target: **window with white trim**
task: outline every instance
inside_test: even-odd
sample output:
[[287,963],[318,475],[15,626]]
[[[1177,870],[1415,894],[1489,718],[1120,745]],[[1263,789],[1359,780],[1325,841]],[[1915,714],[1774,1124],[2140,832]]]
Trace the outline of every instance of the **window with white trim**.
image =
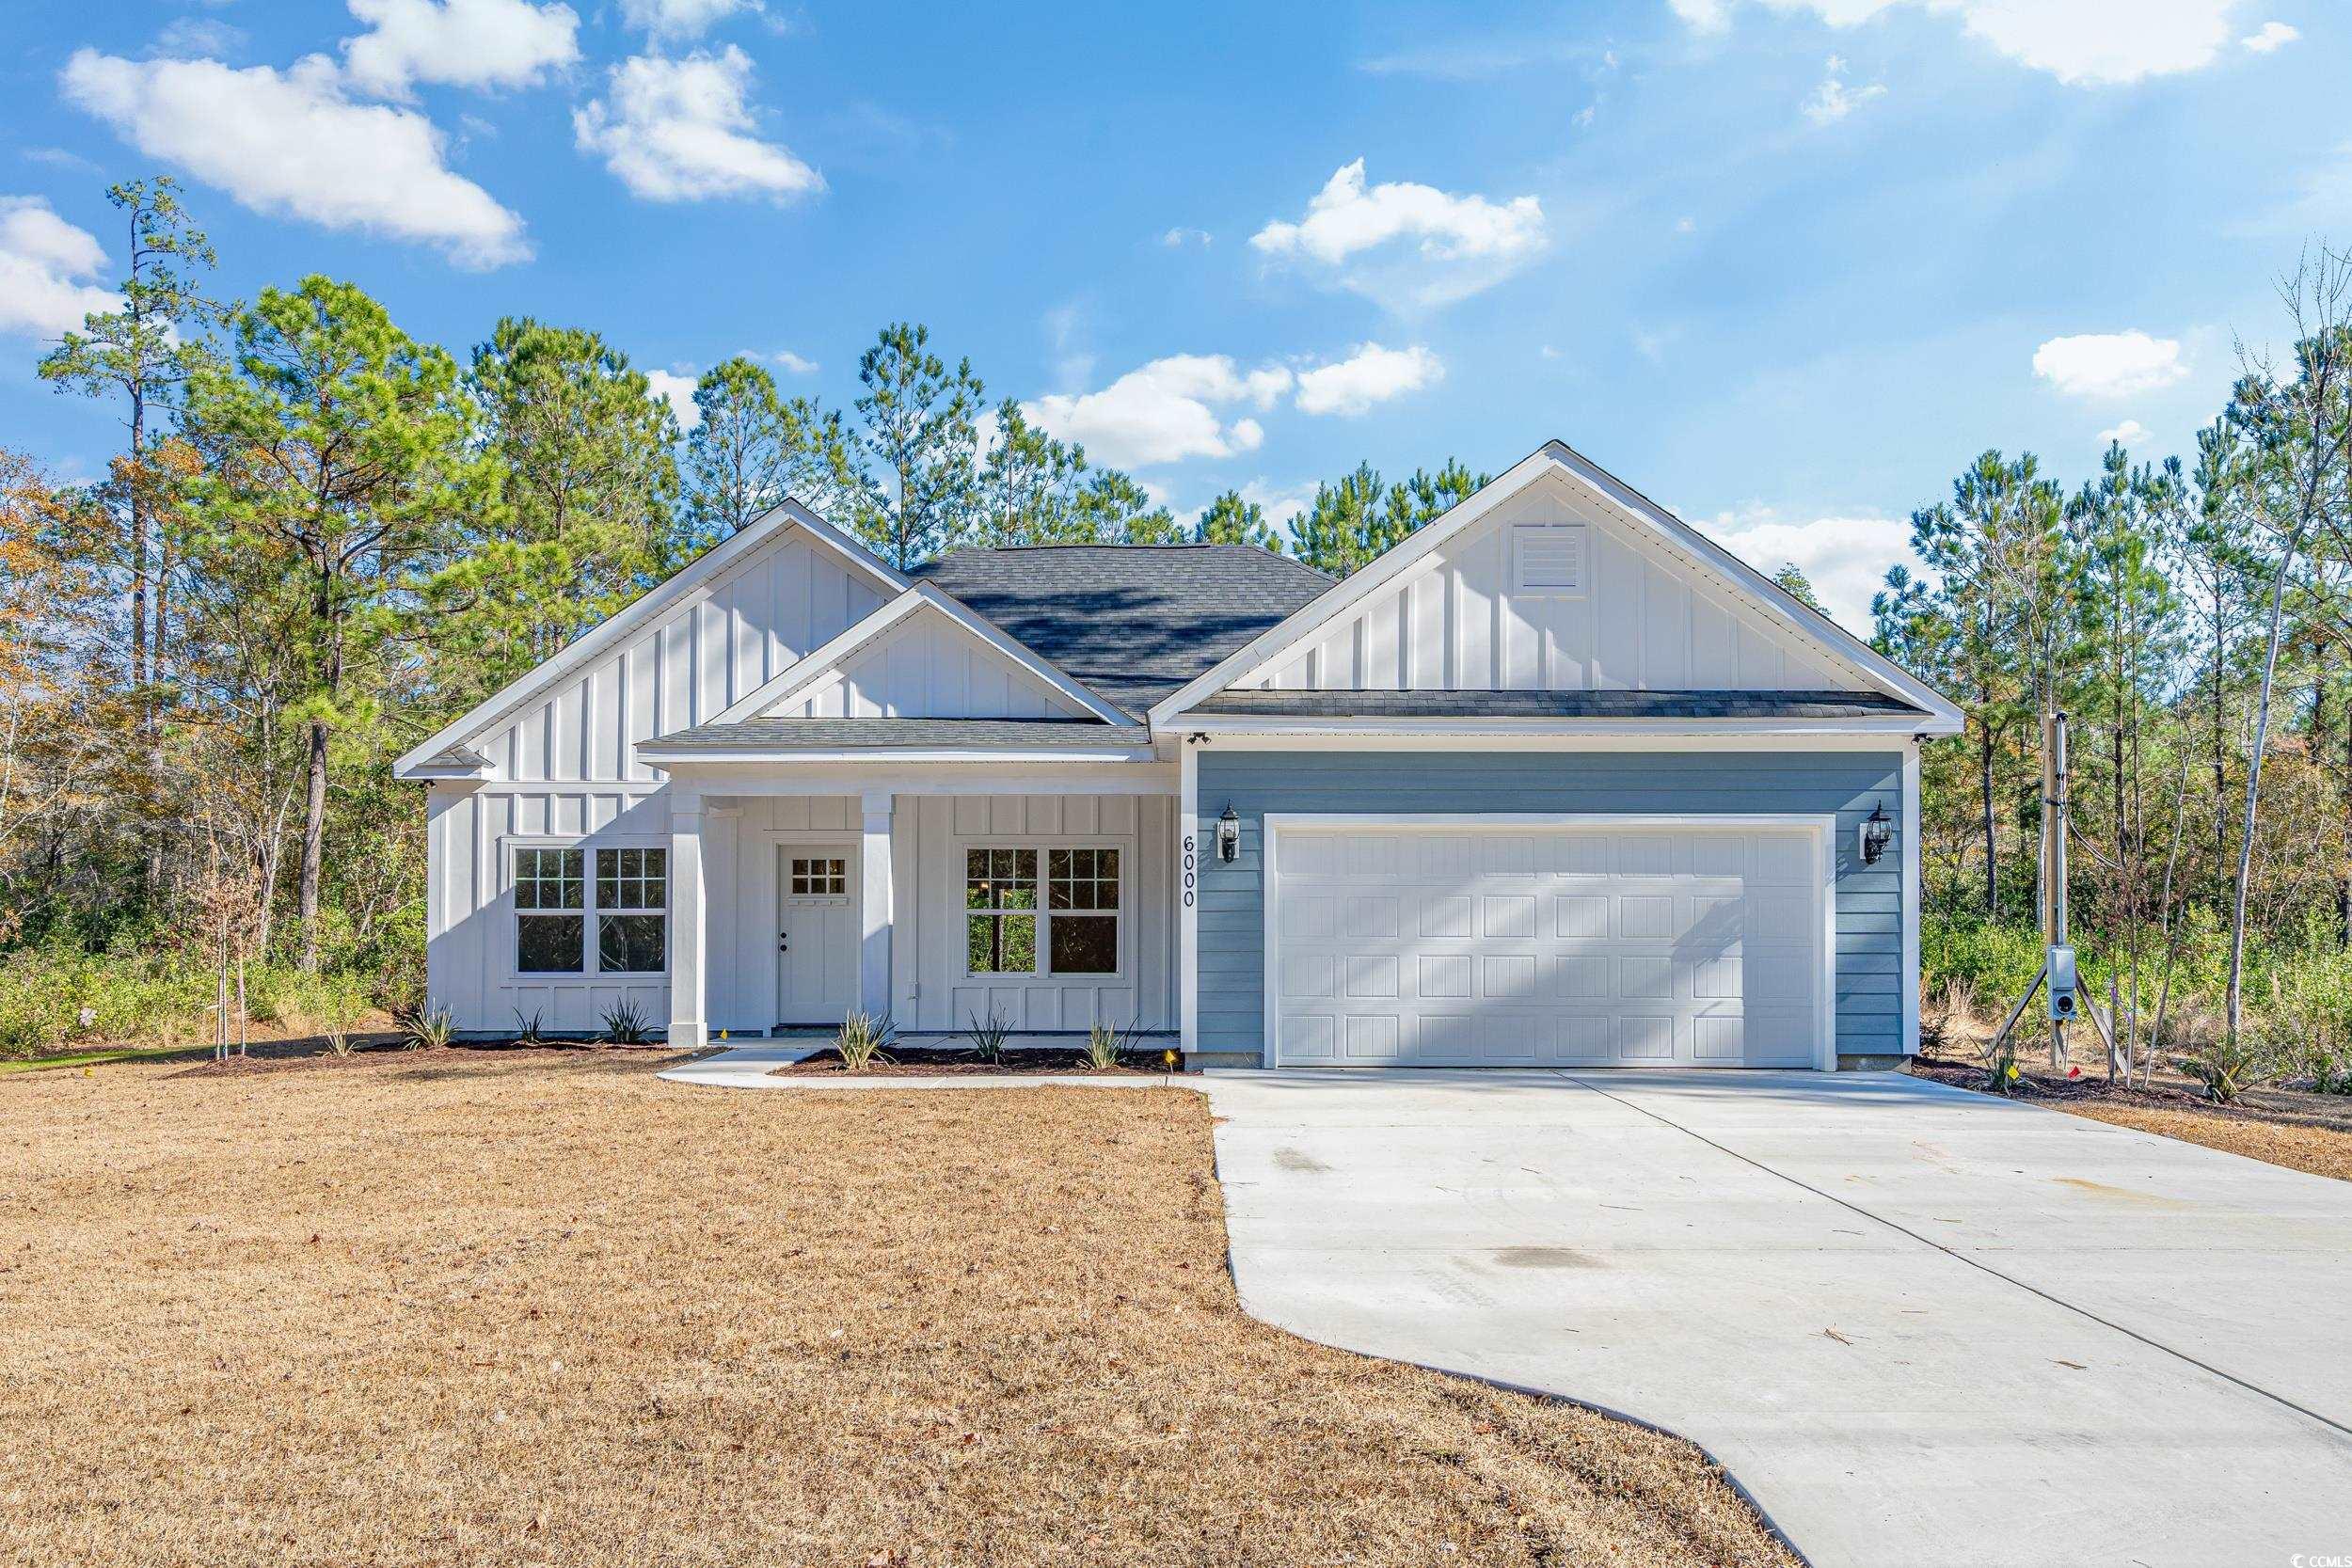
[[596,849],[597,967],[600,973],[660,973],[666,968],[666,848],[623,847]]
[[969,974],[1110,975],[1118,972],[1121,851],[1112,847],[976,847],[967,848],[965,911]]
[[512,851],[512,887],[515,922],[514,969],[519,974],[572,975],[660,974],[666,970],[667,849],[660,847],[596,847],[592,853],[579,847],[517,846]]
[[516,970],[531,974],[580,974],[583,969],[585,920],[582,850],[577,848],[520,847],[514,850],[514,901],[516,913]]

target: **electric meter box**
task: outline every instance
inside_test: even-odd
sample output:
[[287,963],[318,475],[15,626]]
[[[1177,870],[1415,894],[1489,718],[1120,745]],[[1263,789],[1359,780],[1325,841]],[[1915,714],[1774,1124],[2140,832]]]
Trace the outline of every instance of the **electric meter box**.
[[2078,978],[2074,950],[2070,946],[2052,946],[2047,950],[2046,968],[2048,1015],[2053,1021],[2065,1022],[2075,1018],[2078,1007]]

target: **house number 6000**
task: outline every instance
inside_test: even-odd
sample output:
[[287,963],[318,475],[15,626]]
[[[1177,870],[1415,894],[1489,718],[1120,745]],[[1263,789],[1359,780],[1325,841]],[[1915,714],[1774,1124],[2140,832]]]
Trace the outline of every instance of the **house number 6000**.
[[1196,864],[1196,838],[1186,834],[1182,840],[1182,905],[1185,908],[1193,907],[1195,900]]

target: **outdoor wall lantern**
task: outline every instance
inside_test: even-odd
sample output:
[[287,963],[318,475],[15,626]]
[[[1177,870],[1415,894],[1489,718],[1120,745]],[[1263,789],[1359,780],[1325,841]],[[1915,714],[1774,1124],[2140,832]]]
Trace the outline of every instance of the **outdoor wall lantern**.
[[1871,816],[1859,825],[1859,849],[1862,862],[1865,865],[1874,864],[1883,856],[1891,841],[1893,823],[1886,816],[1882,802],[1876,802]]
[[1240,843],[1240,819],[1230,801],[1217,820],[1217,858],[1222,863],[1231,863],[1237,860]]

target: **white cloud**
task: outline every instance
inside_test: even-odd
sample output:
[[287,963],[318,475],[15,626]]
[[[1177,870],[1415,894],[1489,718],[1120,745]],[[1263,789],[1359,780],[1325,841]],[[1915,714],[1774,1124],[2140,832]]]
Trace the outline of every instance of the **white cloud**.
[[2156,339],[2137,329],[2119,333],[2076,335],[2050,339],[2037,347],[2031,363],[2035,373],[2067,395],[2098,398],[2128,396],[2170,386],[2190,373],[2177,340]]
[[1395,182],[1367,186],[1362,158],[1338,169],[1310,202],[1302,221],[1271,221],[1252,237],[1251,245],[1272,258],[1306,260],[1330,270],[1342,284],[1389,305],[1436,306],[1457,300],[1498,283],[1539,252],[1546,239],[1543,213],[1535,196],[1521,196],[1498,203],[1477,194],[1454,195],[1422,183]]
[[1587,104],[1571,117],[1571,122],[1577,129],[1585,129],[1590,127],[1597,118],[1597,104]]
[[1312,483],[1284,487],[1273,484],[1262,478],[1253,478],[1237,488],[1244,501],[1261,506],[1267,521],[1279,530],[1295,516],[1311,511],[1319,486]]
[[321,55],[306,57],[284,73],[266,66],[235,71],[212,59],[134,62],[86,49],[73,54],[59,77],[62,93],[150,157],[177,166],[256,211],[439,245],[460,264],[488,267],[529,258],[522,219],[446,165],[443,135],[427,119],[410,110],[347,100],[333,62]]
[[233,54],[244,46],[246,36],[241,29],[215,18],[180,17],[167,24],[157,36],[148,53],[154,55],[174,57],[218,56]]
[[697,38],[724,17],[742,11],[759,11],[762,8],[754,0],[622,0],[622,13],[627,24],[660,38]]
[[783,199],[824,191],[822,177],[786,148],[750,135],[756,125],[747,103],[753,61],[732,44],[717,55],[698,51],[675,61],[657,55],[637,55],[612,69],[608,96],[574,112],[574,126],[580,148],[603,156],[609,168],[635,194],[651,200],[678,201],[722,196],[762,195]]
[[1243,404],[1263,411],[1290,390],[1295,381],[1288,369],[1271,365],[1244,372],[1226,356],[1177,355],[1152,361],[1094,392],[1041,397],[1023,404],[1024,417],[1060,440],[1081,444],[1094,463],[1123,468],[1168,463],[1194,456],[1223,457],[1256,449],[1263,441],[1263,428],[1251,418],[1225,420],[1221,410]]
[[1731,551],[1768,576],[1791,563],[1802,571],[1834,618],[1848,629],[1866,636],[1870,627],[1869,600],[1882,588],[1887,568],[1899,561],[1916,567],[1909,549],[1910,525],[1904,520],[1871,516],[1824,516],[1794,521],[1770,506],[1720,515],[1708,529]]
[[1445,375],[1442,363],[1436,354],[1421,345],[1393,351],[1372,341],[1359,345],[1348,358],[1297,373],[1295,405],[1309,415],[1337,414],[1350,417],[1362,414],[1378,403],[1434,385]]
[[[2119,84],[2200,69],[2212,63],[2230,37],[2229,16],[2240,0],[1755,0],[1778,12],[1809,11],[1836,28],[1857,25],[1902,6],[1959,17],[1966,32],[2007,56],[2071,85]],[[1697,32],[1719,32],[1728,25],[1733,0],[1668,0],[1673,9]]]
[[780,349],[766,355],[755,355],[754,357],[762,358],[791,374],[805,375],[816,373],[820,368],[818,363],[787,349]]
[[2299,39],[2299,30],[2293,25],[2274,20],[2266,23],[2255,32],[2241,39],[2243,48],[2257,54],[2272,53]]
[[119,296],[91,282],[105,267],[106,256],[95,236],[57,216],[41,197],[0,197],[0,330],[47,339],[82,327],[85,315],[120,309]]
[[645,372],[650,390],[669,403],[677,420],[681,431],[691,432],[700,420],[700,411],[693,400],[697,378],[692,374],[655,369]]
[[362,92],[405,98],[415,82],[437,83],[479,89],[522,87],[537,84],[548,71],[566,67],[578,60],[578,15],[564,4],[533,5],[525,0],[348,0],[349,11],[371,30],[343,42],[349,81]]
[[1180,248],[1187,245],[1197,245],[1204,247],[1212,244],[1212,235],[1202,229],[1181,227],[1171,227],[1162,234],[1160,244],[1169,248]]
[[2103,447],[2110,443],[2120,443],[2128,448],[2146,444],[2151,438],[2151,432],[2136,420],[2126,419],[2114,427],[2099,432],[2098,438]]
[[1823,126],[1841,120],[1862,104],[1885,94],[1886,89],[1883,84],[1873,83],[1851,89],[1843,80],[1847,63],[1840,55],[1833,55],[1828,57],[1825,74],[1814,94],[1803,106],[1803,112],[1814,124]]

